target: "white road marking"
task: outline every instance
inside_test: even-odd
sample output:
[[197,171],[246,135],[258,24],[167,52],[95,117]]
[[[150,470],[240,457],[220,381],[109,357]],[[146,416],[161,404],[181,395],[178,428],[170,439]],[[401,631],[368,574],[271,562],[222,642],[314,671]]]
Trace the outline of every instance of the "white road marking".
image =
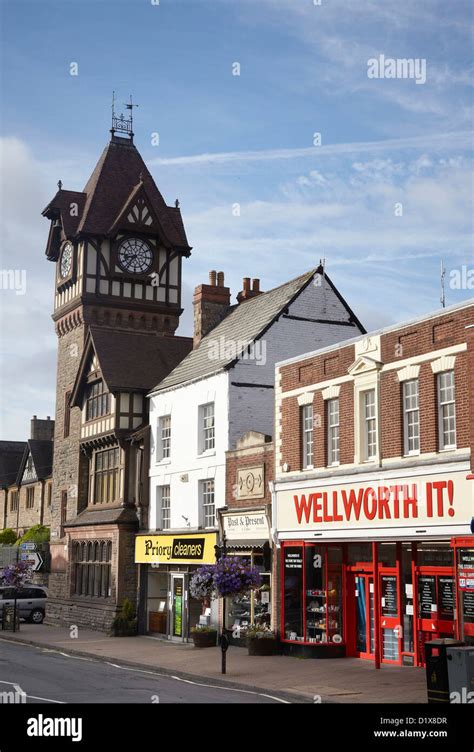
[[40,700],[51,703],[60,704],[67,704],[65,702],[31,695],[27,694],[23,689],[21,689],[17,683],[4,681],[0,680],[0,684],[6,684],[14,687],[17,692],[18,693],[32,699]]
[[[92,658],[85,658],[53,649],[48,649],[15,640],[3,639],[0,636],[0,640],[7,642],[12,642],[30,647],[35,647],[46,652],[53,652],[72,659],[81,659],[92,662],[105,664],[121,670],[147,674],[175,680],[190,684],[207,688],[212,688],[226,691],[250,694],[267,698],[283,704],[291,704],[291,702],[275,696],[266,693],[249,690],[202,683],[187,679],[174,675],[161,673],[157,671],[151,671],[143,669],[122,666],[111,662]],[[50,702],[61,702],[52,700]],[[42,698],[33,698],[37,700]]]
[[154,671],[149,671],[147,670],[122,666],[106,661],[107,664],[116,668],[129,671],[143,673],[166,678],[170,678],[179,681],[197,686],[201,686],[207,688],[214,688],[220,690],[237,692],[255,695],[271,699],[284,704],[291,704],[291,702],[265,693],[250,690],[221,686],[198,682],[181,677],[169,674],[164,674]]

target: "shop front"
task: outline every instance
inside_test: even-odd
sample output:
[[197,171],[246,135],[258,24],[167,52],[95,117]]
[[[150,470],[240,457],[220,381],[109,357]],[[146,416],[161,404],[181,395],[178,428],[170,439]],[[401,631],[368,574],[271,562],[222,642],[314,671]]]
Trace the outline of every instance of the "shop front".
[[[202,603],[189,594],[189,579],[201,564],[215,564],[215,549],[217,542],[217,533],[203,533],[199,532],[157,535],[137,534],[135,545],[135,563],[140,565],[141,596],[140,607],[145,613],[145,631],[163,636],[175,641],[188,641],[191,628],[199,623],[202,610]],[[209,623],[217,623],[217,615],[216,606],[210,606]]]
[[280,549],[280,636],[286,652],[319,657],[347,656],[400,665],[423,666],[425,642],[440,637],[457,637],[466,641],[474,638],[474,560],[470,522],[472,515],[472,484],[467,481],[465,471],[437,472],[430,468],[429,472],[401,478],[391,473],[349,479],[346,483],[317,480],[275,484],[274,517]]
[[272,585],[272,557],[270,543],[270,526],[268,516],[268,507],[243,510],[221,511],[222,549],[227,556],[238,556],[247,559],[261,575],[261,586],[251,593],[224,599],[221,611],[221,628],[227,629],[231,644],[244,645],[246,632],[249,626],[255,625],[271,627]]

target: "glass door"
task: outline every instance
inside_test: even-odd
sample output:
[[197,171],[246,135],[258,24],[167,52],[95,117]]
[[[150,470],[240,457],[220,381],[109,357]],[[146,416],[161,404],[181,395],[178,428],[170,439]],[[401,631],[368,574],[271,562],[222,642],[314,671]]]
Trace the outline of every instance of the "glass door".
[[400,663],[402,629],[400,622],[399,581],[397,569],[379,568],[380,617],[380,631],[381,661],[388,663]]
[[374,658],[374,653],[375,623],[374,600],[374,591],[373,576],[365,573],[355,573],[354,577],[356,621],[356,656],[366,658]]
[[171,618],[170,631],[171,638],[175,640],[184,640],[186,633],[186,615],[185,602],[186,592],[185,588],[184,575],[176,574],[171,574],[171,581],[170,604],[170,614]]

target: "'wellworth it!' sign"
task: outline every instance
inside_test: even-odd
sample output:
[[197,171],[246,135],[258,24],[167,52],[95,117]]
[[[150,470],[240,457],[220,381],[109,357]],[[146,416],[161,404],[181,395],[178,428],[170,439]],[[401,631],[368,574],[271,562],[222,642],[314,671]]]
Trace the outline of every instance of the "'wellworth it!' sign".
[[393,473],[375,476],[365,476],[365,481],[340,483],[334,482],[330,479],[296,482],[288,489],[289,483],[276,485],[276,524],[280,538],[298,538],[307,533],[312,538],[341,538],[375,536],[380,537],[393,537],[394,533],[407,536],[411,534],[434,533],[444,535],[470,534],[469,524],[474,513],[473,496],[474,482],[466,480],[469,468],[457,472],[434,474],[432,468],[430,474],[396,477]]

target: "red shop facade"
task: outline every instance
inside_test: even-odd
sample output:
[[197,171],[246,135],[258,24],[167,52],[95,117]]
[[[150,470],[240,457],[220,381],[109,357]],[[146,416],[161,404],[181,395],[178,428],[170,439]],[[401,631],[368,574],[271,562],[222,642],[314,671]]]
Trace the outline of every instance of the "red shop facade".
[[337,479],[276,482],[274,490],[274,521],[279,550],[279,633],[285,652],[310,657],[357,657],[375,662],[411,666],[424,666],[424,642],[440,637],[454,637],[474,645],[474,538],[470,529],[473,505],[473,484],[469,477],[469,467],[463,463],[442,464],[397,477],[393,472]]

